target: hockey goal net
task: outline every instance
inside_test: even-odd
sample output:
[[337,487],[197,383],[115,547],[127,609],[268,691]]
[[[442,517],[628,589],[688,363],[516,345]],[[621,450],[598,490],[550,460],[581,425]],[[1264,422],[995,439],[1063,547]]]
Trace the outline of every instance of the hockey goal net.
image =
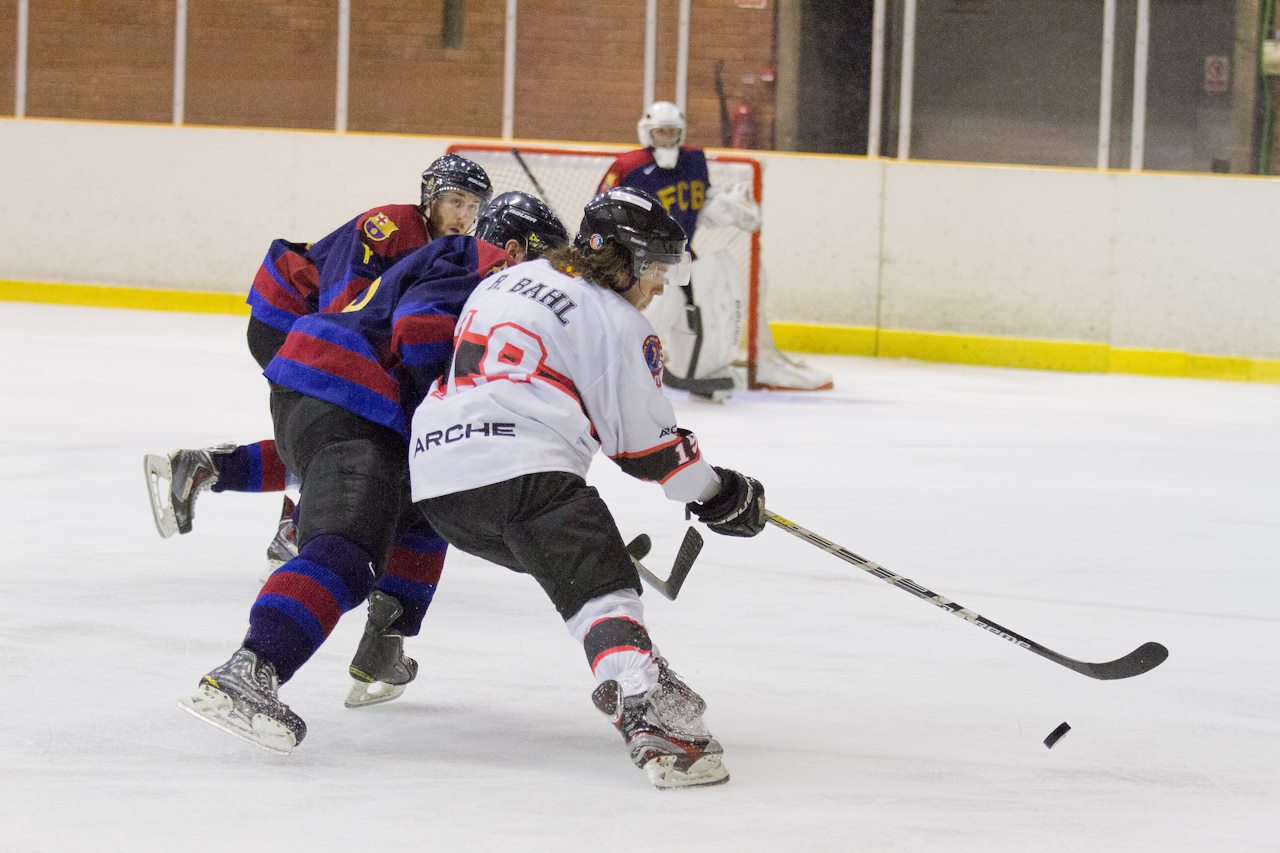
[[[584,206],[595,196],[597,188],[612,162],[623,149],[583,149],[519,145],[455,144],[447,149],[480,164],[490,176],[495,195],[514,190],[528,192],[543,199],[557,214],[571,235],[578,229]],[[748,234],[734,227],[718,227],[702,221],[696,230],[693,251],[702,257],[722,251],[745,288],[746,320],[740,357],[746,365],[748,387],[756,389],[759,357],[760,324],[764,323],[761,301],[760,232]],[[761,201],[762,185],[760,162],[752,158],[706,154],[711,185],[724,189],[736,184],[746,184],[758,205]]]

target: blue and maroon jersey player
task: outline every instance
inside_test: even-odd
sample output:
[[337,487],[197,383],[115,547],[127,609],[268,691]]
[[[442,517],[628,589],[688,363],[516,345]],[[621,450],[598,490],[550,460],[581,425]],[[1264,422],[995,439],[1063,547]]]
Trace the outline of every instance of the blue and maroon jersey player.
[[701,149],[681,146],[674,168],[662,168],[655,160],[652,146],[620,154],[615,160],[598,186],[597,193],[617,187],[629,187],[641,189],[658,198],[672,217],[681,225],[692,245],[699,213],[705,204],[710,183],[705,155]]
[[343,310],[376,279],[414,250],[430,242],[431,236],[420,208],[409,203],[377,207],[364,212],[313,244],[302,244],[280,239],[274,240],[255,277],[247,300],[254,318],[281,332],[288,332],[297,317],[318,312]]
[[[489,202],[492,189],[488,176],[478,164],[454,154],[447,154],[433,161],[422,174],[420,204],[386,205],[366,211],[311,245],[279,239],[273,241],[252,285],[247,301],[251,308],[251,350],[264,365],[298,317],[313,313],[342,311],[397,262],[436,237],[470,232],[480,208]],[[278,333],[255,342],[252,330],[255,320]]]
[[326,311],[297,318],[276,357],[268,365],[263,374],[272,382],[333,404],[407,436],[407,419],[437,377],[445,372],[452,353],[454,327],[462,307],[479,281],[491,272],[505,267],[511,259],[503,249],[468,235],[444,236],[411,253],[340,311]]

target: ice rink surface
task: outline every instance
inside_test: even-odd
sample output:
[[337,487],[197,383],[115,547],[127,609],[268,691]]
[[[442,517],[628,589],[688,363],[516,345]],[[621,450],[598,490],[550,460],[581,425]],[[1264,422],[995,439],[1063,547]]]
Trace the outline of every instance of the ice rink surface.
[[[192,535],[160,540],[146,506],[143,453],[269,437],[265,386],[245,348],[242,318],[1,304],[3,592],[0,607],[0,851],[347,851],[367,849],[477,851],[1256,851],[1280,849],[1280,388],[1265,385],[994,369],[853,358],[810,358],[836,375],[836,391],[809,395],[749,393],[719,408],[672,395],[682,425],[696,430],[708,460],[752,473],[766,484],[770,508],[1040,643],[1080,660],[1110,660],[1151,639],[1170,647],[1166,664],[1131,681],[1095,682],[990,635],[772,527],[751,541],[711,535],[677,603],[646,593],[648,626],[663,652],[709,703],[707,721],[724,746],[733,781],[715,789],[655,792],[588,699],[593,683],[582,653],[532,580],[454,553],[422,635],[408,643],[423,672],[400,701],[369,709],[345,710],[346,668],[365,617],[354,611],[281,695],[310,725],[307,740],[289,757],[270,756],[181,712],[174,701],[239,645],[275,522],[278,496],[204,494]],[[656,543],[647,563],[666,568],[685,527],[680,507],[598,458],[592,473],[628,536],[647,531]],[[1063,720],[1073,729],[1050,751],[1041,740]]]

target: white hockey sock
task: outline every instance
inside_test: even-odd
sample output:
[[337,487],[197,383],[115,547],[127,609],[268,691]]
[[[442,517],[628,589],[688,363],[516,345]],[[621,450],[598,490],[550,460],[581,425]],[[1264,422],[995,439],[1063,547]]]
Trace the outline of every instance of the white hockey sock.
[[645,693],[658,681],[658,668],[653,659],[658,653],[644,626],[643,604],[635,590],[627,589],[606,594],[590,600],[565,623],[573,637],[582,644],[598,683],[616,679],[625,697]]

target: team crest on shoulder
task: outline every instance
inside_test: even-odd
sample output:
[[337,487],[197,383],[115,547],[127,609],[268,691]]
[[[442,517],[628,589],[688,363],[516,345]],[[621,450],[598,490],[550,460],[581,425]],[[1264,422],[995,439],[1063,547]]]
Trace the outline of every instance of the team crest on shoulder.
[[647,366],[654,378],[655,383],[662,388],[663,359],[663,350],[660,340],[656,335],[650,335],[643,342],[642,349]]
[[399,227],[384,213],[380,212],[365,221],[363,228],[366,235],[374,241],[381,241],[389,238]]

